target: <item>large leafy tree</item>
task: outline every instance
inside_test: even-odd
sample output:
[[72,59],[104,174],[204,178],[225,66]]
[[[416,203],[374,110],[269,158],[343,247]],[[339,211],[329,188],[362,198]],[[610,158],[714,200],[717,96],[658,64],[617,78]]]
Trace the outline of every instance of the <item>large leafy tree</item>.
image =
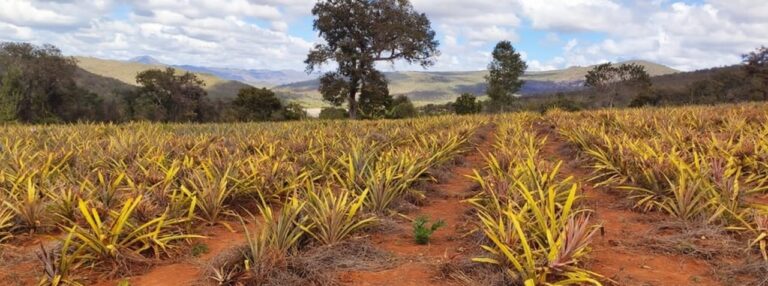
[[[437,47],[439,43],[435,39],[435,34],[426,15],[415,11],[409,0],[321,0],[315,4],[312,13],[315,18],[313,27],[326,42],[317,45],[309,52],[306,62],[308,72],[313,72],[322,65],[332,61],[336,63],[336,70],[321,76],[319,89],[325,100],[337,106],[347,102],[350,118],[359,118],[358,109],[358,96],[367,97],[365,101],[378,104],[385,101],[381,97],[389,97],[384,76],[376,70],[376,62],[389,62],[404,61],[410,64],[416,63],[425,68],[434,64],[435,57],[439,54]],[[367,106],[368,111],[374,110],[377,114],[381,108],[374,106]]]
[[493,106],[499,106],[502,108],[510,104],[514,98],[515,93],[519,91],[523,84],[522,77],[527,68],[527,64],[523,61],[521,56],[515,49],[509,41],[501,41],[495,47],[492,54],[493,58],[492,62],[488,66],[489,73],[486,77],[488,87],[487,92],[492,102]]
[[20,71],[14,67],[7,67],[5,71],[3,72],[0,83],[0,122],[12,121],[17,119],[19,108],[19,102],[21,101],[22,91],[21,82],[18,80],[20,76]]
[[388,83],[383,74],[377,71],[372,71],[365,81],[363,81],[359,97],[359,107],[358,118],[376,119],[385,117],[393,105],[393,99],[389,92]]
[[609,106],[613,107],[620,90],[623,87],[634,85],[641,95],[646,94],[650,91],[651,84],[650,76],[642,65],[631,63],[616,65],[609,62],[598,65],[588,72],[585,78],[585,85],[609,94]]
[[63,56],[59,49],[51,45],[38,46],[27,43],[1,43],[0,48],[0,120],[17,120],[23,122],[39,123],[40,122],[73,121],[81,119],[93,119],[93,112],[100,103],[95,95],[77,87],[74,79],[77,66],[74,58]]
[[743,55],[744,69],[753,82],[754,82],[755,88],[762,96],[763,100],[768,100],[768,47],[762,47],[748,54]]
[[168,122],[186,122],[193,121],[200,122],[205,120],[207,93],[203,87],[205,83],[194,74],[190,73],[177,74],[176,70],[172,68],[166,68],[165,70],[155,69],[144,71],[137,75],[136,80],[140,87],[137,92],[136,105],[142,105],[142,110],[137,111],[139,118]]

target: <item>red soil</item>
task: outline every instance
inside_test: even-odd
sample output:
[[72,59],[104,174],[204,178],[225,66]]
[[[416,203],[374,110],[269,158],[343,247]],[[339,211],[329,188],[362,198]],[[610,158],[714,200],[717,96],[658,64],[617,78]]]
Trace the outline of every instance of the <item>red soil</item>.
[[603,225],[604,235],[596,237],[592,244],[591,261],[589,269],[610,279],[617,285],[720,285],[712,274],[708,262],[688,256],[669,254],[661,254],[648,247],[642,246],[644,237],[654,228],[652,221],[663,221],[663,216],[659,214],[644,214],[628,210],[620,197],[615,196],[594,188],[587,180],[591,177],[586,166],[577,166],[569,152],[569,146],[559,135],[543,127],[538,130],[549,138],[542,151],[543,158],[554,157],[564,162],[560,174],[564,176],[573,176],[575,180],[581,184],[586,205],[594,211],[593,221]]
[[35,258],[33,253],[39,249],[35,248],[33,249],[20,249],[9,250],[5,249],[0,251],[11,251],[15,253],[23,254],[25,256],[9,258],[4,254],[2,258],[4,262],[0,264],[0,281],[3,281],[3,285],[34,285],[37,283],[40,273],[38,260]]
[[245,235],[242,228],[238,223],[231,226],[238,232],[233,232],[222,226],[217,226],[210,229],[205,238],[199,241],[208,247],[208,252],[198,257],[193,257],[177,263],[162,265],[155,267],[145,274],[125,279],[101,282],[95,285],[102,286],[115,285],[122,280],[128,280],[130,285],[143,286],[193,285],[200,281],[202,274],[205,270],[206,264],[218,254],[234,247],[237,247],[245,243]]
[[428,245],[418,245],[413,240],[411,221],[400,221],[396,230],[376,234],[372,238],[373,244],[394,254],[404,263],[394,268],[376,272],[360,271],[348,272],[340,274],[340,280],[347,285],[396,285],[411,286],[434,285],[452,285],[451,281],[442,280],[438,272],[439,265],[461,255],[469,246],[465,245],[461,238],[469,229],[465,214],[470,207],[461,201],[471,194],[475,185],[468,176],[472,175],[475,169],[482,169],[485,164],[482,154],[490,150],[492,140],[494,136],[491,126],[479,130],[485,139],[476,149],[465,155],[462,166],[452,168],[450,172],[454,175],[449,179],[434,186],[435,193],[429,194],[429,203],[408,216],[414,218],[425,215],[432,221],[443,219],[447,225],[433,234]]
[[38,281],[42,272],[39,266],[40,264],[37,254],[40,250],[40,244],[44,245],[49,250],[57,241],[57,235],[22,235],[15,238],[13,242],[7,245],[0,246],[0,281],[3,281],[3,285],[35,285]]

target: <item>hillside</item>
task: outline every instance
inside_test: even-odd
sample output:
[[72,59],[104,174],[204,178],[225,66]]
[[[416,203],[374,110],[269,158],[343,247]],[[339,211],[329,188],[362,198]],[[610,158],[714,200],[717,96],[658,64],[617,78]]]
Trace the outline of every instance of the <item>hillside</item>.
[[[79,67],[85,71],[91,74],[114,79],[124,84],[132,85],[136,85],[135,77],[140,72],[151,69],[163,69],[168,66],[156,63],[152,64],[142,63],[145,62],[156,62],[150,58],[133,59],[136,61],[123,61],[99,59],[90,57],[76,57]],[[209,74],[196,72],[199,78],[204,81],[207,90],[211,98],[216,99],[224,99],[234,97],[239,89],[249,85],[240,82],[228,80]],[[108,89],[103,86],[99,86],[98,89],[103,90]],[[184,73],[184,69],[178,69]]]
[[[750,88],[742,67],[738,65],[684,72],[680,72],[651,77],[654,91],[652,95],[658,98],[660,105],[700,104],[712,104],[720,102],[732,102],[749,101]],[[587,108],[599,108],[607,106],[610,101],[610,95],[587,89],[578,89],[559,94],[551,93],[529,96],[521,98],[522,105],[535,109],[561,101],[558,105],[566,103],[572,107]],[[628,106],[638,94],[638,90],[630,89],[619,89],[619,95],[615,99],[616,106]],[[705,86],[694,95],[692,89],[695,85],[714,81],[720,81],[712,86]],[[698,94],[702,92],[711,92],[725,96],[721,98],[708,98],[704,95]]]
[[[318,79],[296,81],[311,77],[302,72],[286,70],[281,71],[217,68],[183,65],[171,67],[195,73],[206,83],[206,87],[212,99],[225,99],[234,97],[238,90],[251,84],[255,86],[273,86],[281,83],[273,88],[282,99],[300,102],[308,107],[319,107],[325,105],[318,91]],[[484,77],[487,71],[447,72],[430,72],[408,71],[384,73],[389,81],[390,92],[394,95],[407,95],[416,105],[435,104],[450,102],[463,93],[484,94],[486,87]],[[126,88],[120,84],[135,85],[135,77],[139,72],[149,69],[161,69],[169,66],[149,56],[142,56],[127,61],[107,60],[88,57],[77,57],[78,65],[89,74],[86,87],[101,95],[116,89]],[[560,70],[527,73],[524,77],[525,83],[521,90],[521,95],[530,95],[576,91],[582,88],[584,75],[593,67],[573,67]],[[662,65],[644,61],[631,61],[644,66],[652,76],[673,75],[678,71]],[[99,76],[117,80],[111,81],[101,79],[95,80],[93,76]]]
[[260,87],[270,87],[313,79],[313,77],[302,71],[290,70],[274,70],[252,69],[219,68],[211,67],[205,67],[186,65],[179,65],[174,67],[194,72],[210,74],[226,80],[237,81]]
[[75,81],[78,86],[97,94],[104,98],[112,98],[117,93],[135,88],[135,86],[128,84],[116,79],[102,76],[92,73],[81,68],[78,68],[75,73]]
[[[443,103],[453,101],[462,93],[484,94],[486,87],[484,77],[487,73],[486,71],[469,71],[465,72],[390,72],[385,74],[390,83],[389,87],[392,94],[397,95],[403,94],[409,97],[415,104],[420,105],[431,103]],[[547,93],[575,91],[582,88],[585,75],[593,67],[573,67],[561,70],[526,73],[524,77],[525,83],[521,91],[521,95],[531,95]],[[299,99],[311,106],[318,106],[323,104],[318,90],[319,80],[311,80],[278,86],[274,89],[283,97]],[[630,61],[625,63],[635,63],[645,66],[651,76],[671,75],[678,72],[677,70],[661,65],[645,61]]]

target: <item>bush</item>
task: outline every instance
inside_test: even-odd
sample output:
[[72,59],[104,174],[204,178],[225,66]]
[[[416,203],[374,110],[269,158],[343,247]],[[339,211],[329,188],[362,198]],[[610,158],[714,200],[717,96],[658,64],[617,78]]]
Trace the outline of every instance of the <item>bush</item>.
[[639,95],[633,99],[629,105],[629,107],[635,107],[652,106],[656,106],[658,105],[660,101],[660,97],[658,96],[645,94],[641,94]]
[[414,117],[417,115],[417,111],[415,107],[411,101],[407,97],[403,95],[399,95],[393,100],[392,107],[389,113],[389,118],[398,119]]
[[430,226],[428,226],[429,220],[426,216],[422,216],[413,221],[413,230],[415,242],[418,244],[427,244],[429,241],[432,234],[441,227],[445,226],[445,222],[443,220],[439,220],[434,223]]
[[[418,114],[426,116],[433,116],[444,115],[449,114],[453,112],[453,103],[447,103],[445,104],[428,104],[417,108]],[[477,104],[480,105],[482,104]]]
[[236,99],[232,102],[233,106],[237,111],[238,120],[243,121],[267,121],[275,118],[275,113],[280,112],[283,108],[282,104],[273,91],[265,88],[261,88],[247,87],[249,88],[244,88],[239,91]]
[[322,108],[321,113],[320,111],[319,118],[322,119],[334,120],[337,119],[345,119],[349,117],[347,110],[342,108],[334,107],[328,107],[326,108]]
[[284,107],[282,112],[284,120],[302,120],[307,118],[308,117],[307,113],[302,105],[298,103],[293,102],[288,104]]
[[541,106],[540,111],[543,113],[551,109],[559,109],[572,112],[577,111],[584,109],[584,105],[572,99],[566,97],[562,94],[558,94],[554,100],[551,100],[545,103]]
[[464,93],[459,97],[457,99],[453,105],[454,110],[456,114],[461,114],[459,115],[468,114],[475,114],[480,112],[482,107],[480,103],[479,103],[474,95],[468,93]]

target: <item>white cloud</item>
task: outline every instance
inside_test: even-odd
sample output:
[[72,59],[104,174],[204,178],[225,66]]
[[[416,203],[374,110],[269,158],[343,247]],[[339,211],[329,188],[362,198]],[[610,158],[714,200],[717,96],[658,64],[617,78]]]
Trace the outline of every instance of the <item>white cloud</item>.
[[472,41],[489,42],[504,40],[517,41],[517,36],[513,30],[500,27],[498,26],[495,25],[491,26],[485,27],[475,30],[471,30],[466,33],[468,40]]
[[763,22],[768,21],[768,1],[756,0],[710,0],[709,3],[719,11],[722,15],[728,17],[731,21],[740,22],[751,23],[755,21],[761,21]]
[[150,15],[155,14],[159,11],[172,11],[190,18],[219,17],[233,16],[252,17],[261,19],[280,20],[281,14],[277,6],[263,4],[251,3],[256,1],[238,0],[217,1],[201,0],[185,0],[181,1],[173,0],[133,0],[133,4],[140,13],[143,12]]
[[0,0],[0,41],[31,41],[37,43],[51,43],[60,47],[67,54],[96,56],[105,58],[124,59],[140,55],[151,55],[171,64],[182,64],[275,69],[300,68],[303,58],[312,45],[310,41],[288,34],[290,23],[286,22],[299,14],[290,14],[296,6],[306,6],[306,1],[275,0],[263,1],[234,0],[222,1],[186,0],[124,0],[123,4],[131,8],[128,15],[123,17],[113,17],[112,9],[119,6],[117,1],[103,0],[90,1],[78,0],[52,2],[46,1]]
[[[548,52],[550,58],[531,58],[528,63],[532,71],[579,65],[588,65],[610,60],[646,59],[686,70],[739,63],[740,55],[768,42],[768,0],[704,0],[700,3],[680,2],[673,0],[638,1],[618,0],[474,0],[469,3],[465,0],[411,0],[416,9],[427,14],[440,36],[442,54],[434,70],[472,70],[485,68],[490,59],[490,49],[498,40],[511,40],[517,46],[526,39],[524,29],[533,29],[544,35],[537,45],[554,53]],[[313,35],[294,35],[296,25],[306,25],[314,0],[0,0],[0,41],[26,41],[55,44],[67,53],[121,59],[148,54],[170,63],[249,68],[303,69],[303,59],[315,40]],[[391,68],[416,69],[420,67],[397,64]],[[128,8],[127,13],[114,14],[116,10]],[[580,37],[586,32],[591,35],[587,38]]]
[[8,37],[19,40],[25,40],[29,41],[34,39],[33,30],[27,27],[20,27],[13,24],[7,23],[0,23],[0,35],[5,35]]
[[[683,70],[690,70],[738,63],[742,54],[768,42],[768,17],[763,20],[756,19],[748,22],[734,21],[728,13],[723,11],[721,5],[707,3],[698,5],[681,3],[674,3],[667,8],[656,11],[644,16],[644,23],[637,23],[635,28],[626,30],[623,35],[615,35],[598,43],[566,52],[567,57],[572,57],[571,63],[586,59],[586,62],[593,63],[602,58],[615,59],[628,59],[637,58],[655,61]],[[742,9],[750,9],[747,5]]]
[[531,22],[533,27],[539,29],[553,29],[561,31],[592,31],[611,32],[621,28],[626,21],[631,18],[631,12],[627,9],[619,4],[609,0],[564,0],[560,1],[554,0],[545,1],[537,0],[519,0],[520,4],[525,15]]
[[557,69],[558,67],[557,65],[550,63],[543,63],[537,60],[531,60],[527,61],[528,71],[544,71]]
[[[4,0],[0,2],[0,22],[21,26],[34,27],[43,27],[66,26],[76,25],[82,23],[83,19],[69,13],[73,10],[73,6],[78,4],[82,1],[61,2],[63,3],[40,1],[18,0]],[[97,2],[90,5],[83,3],[86,8],[90,8],[97,10],[104,7],[105,3]]]
[[[478,70],[486,67],[491,57],[488,46],[502,40],[519,41],[518,33],[522,20],[517,13],[517,4],[512,1],[486,0],[474,0],[469,3],[465,0],[412,0],[415,9],[426,14],[432,20],[434,28],[446,37],[442,40],[440,49],[442,53],[433,69],[438,70]],[[401,69],[412,69],[415,67],[397,66]]]

